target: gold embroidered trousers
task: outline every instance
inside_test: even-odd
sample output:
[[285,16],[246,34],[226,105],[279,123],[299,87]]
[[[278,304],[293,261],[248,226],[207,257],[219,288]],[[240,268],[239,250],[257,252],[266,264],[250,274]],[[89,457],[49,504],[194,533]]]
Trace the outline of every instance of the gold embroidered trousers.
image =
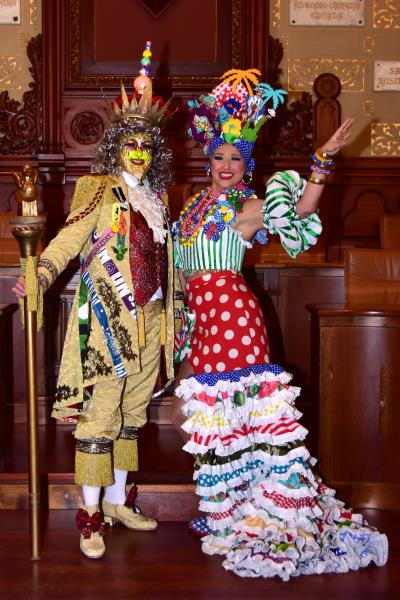
[[102,381],[94,384],[92,393],[83,410],[74,433],[76,440],[75,467],[75,476],[77,484],[101,487],[113,484],[113,468],[131,471],[138,470],[137,441],[138,429],[146,423],[146,411],[152,395],[159,371],[160,355],[160,332],[162,301],[155,301],[147,304],[144,308],[145,330],[145,346],[140,352],[141,371],[119,380]]

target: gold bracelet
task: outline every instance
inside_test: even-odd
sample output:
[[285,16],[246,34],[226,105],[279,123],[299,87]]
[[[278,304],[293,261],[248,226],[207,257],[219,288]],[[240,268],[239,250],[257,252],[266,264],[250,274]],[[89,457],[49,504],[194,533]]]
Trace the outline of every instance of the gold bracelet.
[[317,157],[317,158],[326,160],[334,162],[331,153],[330,155],[327,151],[323,151],[321,148],[317,148],[315,152],[315,154]]
[[311,175],[308,179],[309,182],[320,185],[324,185],[326,183],[326,179],[319,179],[315,178],[312,176]]

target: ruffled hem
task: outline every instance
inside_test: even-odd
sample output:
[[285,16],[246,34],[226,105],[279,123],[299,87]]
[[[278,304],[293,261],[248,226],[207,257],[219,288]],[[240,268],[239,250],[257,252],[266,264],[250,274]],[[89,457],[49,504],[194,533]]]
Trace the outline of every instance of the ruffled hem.
[[387,561],[388,547],[386,536],[369,527],[361,515],[352,513],[312,471],[315,462],[302,442],[308,431],[297,422],[298,414],[293,403],[300,390],[287,385],[292,376],[276,365],[265,364],[224,373],[195,375],[181,382],[177,392],[186,401],[185,413],[188,417],[182,428],[192,436],[183,448],[197,457],[194,477],[200,510],[207,513],[206,525],[209,533],[202,538],[202,550],[208,554],[225,555],[224,568],[244,577],[268,577],[277,576],[286,581],[293,575],[335,572],[341,573],[357,569],[372,562],[381,566]]
[[[277,381],[282,384],[286,384],[292,379],[292,375],[286,372],[278,365],[270,363],[264,363],[235,370],[218,373],[204,373],[193,375],[181,381],[179,386],[175,391],[176,395],[186,401],[196,397],[202,402],[211,406],[216,403],[220,395],[225,392],[229,398],[229,392],[242,390],[246,387],[266,381]],[[185,415],[189,411],[185,408]]]
[[[343,573],[365,567],[372,563],[381,566],[386,563],[388,555],[388,541],[385,535],[366,527],[355,529],[345,527],[339,530],[333,528],[323,541],[323,547],[314,539],[310,539],[300,536],[292,542],[266,541],[257,538],[243,544],[238,543],[233,549],[229,550],[223,565],[225,569],[229,570],[242,577],[270,577],[277,576],[287,582],[291,576],[328,573]],[[232,538],[228,541],[232,543]]]
[[203,454],[210,450],[221,456],[227,456],[255,445],[266,443],[274,445],[282,445],[298,439],[305,439],[308,431],[296,420],[302,415],[294,408],[294,402],[300,391],[298,387],[288,386],[291,376],[276,365],[262,364],[219,374],[196,375],[182,381],[175,393],[185,400],[184,413],[189,417],[181,427],[190,435],[190,440],[183,449],[193,454]]

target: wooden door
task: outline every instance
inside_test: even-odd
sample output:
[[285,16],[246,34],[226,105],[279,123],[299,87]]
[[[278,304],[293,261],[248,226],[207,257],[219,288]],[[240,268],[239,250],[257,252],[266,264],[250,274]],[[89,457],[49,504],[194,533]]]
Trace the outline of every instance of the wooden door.
[[339,489],[348,500],[357,505],[400,508],[400,454],[398,450],[400,415],[399,389],[400,385],[400,313],[390,315],[371,311],[355,314],[350,311],[339,311],[337,315],[319,316],[319,456],[321,473],[330,485]]

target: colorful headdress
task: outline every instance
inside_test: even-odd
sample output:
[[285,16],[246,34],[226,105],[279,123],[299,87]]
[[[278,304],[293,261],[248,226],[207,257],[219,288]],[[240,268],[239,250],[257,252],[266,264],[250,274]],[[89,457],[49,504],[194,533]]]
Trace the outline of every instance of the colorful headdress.
[[220,78],[224,81],[214,88],[210,94],[189,102],[189,107],[191,111],[188,134],[196,141],[202,144],[204,152],[207,156],[211,156],[219,146],[225,143],[233,144],[239,151],[247,166],[247,171],[252,171],[254,167],[254,160],[251,156],[259,131],[266,120],[274,117],[279,104],[284,102],[286,91],[281,89],[274,90],[269,84],[259,82],[258,77],[262,74],[256,69],[243,70],[229,70]]
[[116,122],[126,119],[133,119],[140,120],[154,124],[160,125],[162,120],[166,115],[170,100],[165,103],[161,97],[152,95],[151,66],[151,42],[147,41],[142,55],[140,72],[133,82],[134,91],[132,95],[128,95],[122,81],[121,84],[121,94],[112,102],[106,101],[106,108],[108,116],[112,122]]

